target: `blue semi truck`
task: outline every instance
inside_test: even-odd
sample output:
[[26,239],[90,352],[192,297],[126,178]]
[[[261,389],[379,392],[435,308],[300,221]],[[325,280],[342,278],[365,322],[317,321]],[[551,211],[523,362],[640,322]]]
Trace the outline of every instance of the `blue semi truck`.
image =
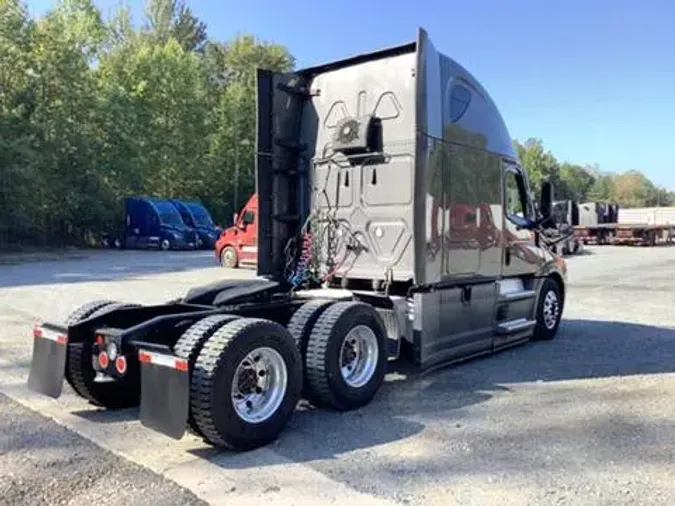
[[186,224],[177,208],[170,200],[147,197],[129,197],[124,200],[125,218],[124,225],[118,233],[105,235],[102,241],[104,246],[112,246],[117,248],[175,250],[190,250],[198,247],[199,235],[197,231]]
[[171,202],[178,210],[185,224],[197,233],[197,247],[207,249],[214,249],[216,243],[222,232],[222,228],[215,224],[209,212],[204,205],[198,202],[190,201],[184,201],[172,199]]

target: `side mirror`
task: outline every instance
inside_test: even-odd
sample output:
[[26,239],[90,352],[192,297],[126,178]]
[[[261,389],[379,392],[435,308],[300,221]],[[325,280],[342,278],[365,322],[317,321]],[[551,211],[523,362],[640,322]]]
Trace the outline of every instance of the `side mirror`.
[[542,185],[540,197],[539,210],[542,219],[546,219],[550,218],[552,213],[553,191],[553,184],[549,181],[545,181]]
[[234,213],[233,218],[233,224],[236,225],[238,221],[238,213]]

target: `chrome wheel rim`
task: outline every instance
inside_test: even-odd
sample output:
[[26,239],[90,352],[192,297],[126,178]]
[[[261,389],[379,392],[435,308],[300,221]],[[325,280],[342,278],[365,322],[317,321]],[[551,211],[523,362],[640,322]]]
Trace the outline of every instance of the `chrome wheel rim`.
[[553,290],[549,290],[546,294],[544,299],[543,310],[543,314],[544,324],[546,328],[550,330],[554,328],[558,320],[559,314],[559,307],[558,298],[556,294]]
[[350,330],[344,339],[340,351],[340,367],[342,376],[344,380],[350,387],[357,388],[361,387],[368,383],[373,376],[377,367],[379,352],[378,340],[373,330],[369,327],[365,325],[358,325]]
[[231,395],[233,406],[238,416],[246,422],[254,424],[263,422],[270,418],[279,408],[283,401],[287,389],[288,375],[286,364],[282,356],[276,350],[263,346],[252,351],[240,362],[235,371],[232,384]]
[[170,245],[170,242],[166,239],[161,241],[161,249],[165,251],[169,249]]

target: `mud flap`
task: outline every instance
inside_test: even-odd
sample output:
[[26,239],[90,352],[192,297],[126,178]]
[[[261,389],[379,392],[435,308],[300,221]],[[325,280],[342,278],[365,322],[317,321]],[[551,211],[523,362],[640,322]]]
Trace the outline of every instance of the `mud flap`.
[[34,328],[33,352],[29,376],[27,384],[28,388],[34,391],[57,399],[61,394],[65,372],[68,340],[66,328],[49,324],[44,324]]
[[188,362],[174,355],[139,349],[139,360],[141,372],[141,387],[140,420],[143,425],[175,439],[180,439],[185,432],[188,417],[190,388]]

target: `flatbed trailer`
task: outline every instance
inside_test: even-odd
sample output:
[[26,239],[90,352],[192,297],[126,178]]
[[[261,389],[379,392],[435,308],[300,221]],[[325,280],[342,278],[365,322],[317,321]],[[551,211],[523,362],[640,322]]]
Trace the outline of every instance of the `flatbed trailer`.
[[419,31],[416,42],[284,74],[259,70],[257,78],[257,136],[258,251],[256,280],[218,280],[165,304],[145,306],[97,300],[78,309],[63,323],[44,323],[35,328],[29,388],[58,398],[64,378],[79,396],[108,409],[139,405],[142,424],[176,439],[189,430],[211,444],[241,450],[255,449],[278,438],[302,396],[316,406],[341,411],[365,407],[378,392],[390,361],[405,361],[425,370],[490,353],[531,340],[553,339],[558,330],[564,309],[566,264],[545,245],[554,188],[544,182],[536,212],[527,175],[514,151],[510,135],[490,95],[466,69],[434,48],[424,29]]
[[609,245],[616,245],[625,244],[645,246],[654,246],[659,243],[671,244],[675,235],[675,226],[671,225],[648,224],[644,223],[605,223],[603,224],[580,226],[575,227],[575,235],[584,244]]

